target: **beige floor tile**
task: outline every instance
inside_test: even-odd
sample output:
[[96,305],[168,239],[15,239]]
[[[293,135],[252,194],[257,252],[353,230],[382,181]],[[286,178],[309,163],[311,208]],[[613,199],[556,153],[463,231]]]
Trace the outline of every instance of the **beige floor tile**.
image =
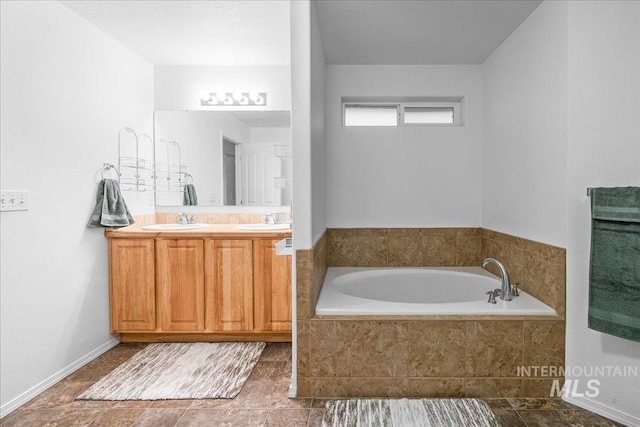
[[132,427],[174,427],[176,424],[187,410],[178,408],[172,409],[154,409],[150,408],[143,411],[143,412],[132,425]]
[[269,411],[265,424],[265,427],[307,427],[310,413],[310,409],[275,409]]
[[136,419],[140,417],[144,411],[144,409],[119,408],[102,411],[91,423],[89,427],[111,427],[115,426],[120,427],[126,427],[132,425]]
[[262,427],[266,421],[268,413],[268,410],[264,409],[232,409],[227,412],[225,417],[218,426],[221,427]]
[[228,410],[224,409],[188,409],[183,415],[178,422],[175,427],[207,427],[216,426],[225,421]]

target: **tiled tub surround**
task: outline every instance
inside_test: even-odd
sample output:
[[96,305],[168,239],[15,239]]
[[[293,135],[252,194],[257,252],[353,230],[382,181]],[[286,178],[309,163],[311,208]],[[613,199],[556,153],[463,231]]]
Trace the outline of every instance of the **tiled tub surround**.
[[[378,229],[329,229],[325,235],[326,241],[327,267],[402,267],[479,266],[484,258],[491,257],[500,260],[508,270],[512,282],[520,284],[520,288],[555,309],[560,317],[564,318],[565,280],[565,249],[480,228],[439,228],[405,229],[382,228]],[[492,265],[488,269],[497,275],[499,271]]]
[[[310,251],[297,251],[298,355],[297,395],[312,397],[446,397],[548,397],[554,378],[546,376],[526,377],[517,375],[519,366],[564,366],[564,273],[565,253],[563,249],[479,228],[456,229],[329,229]],[[524,290],[556,309],[560,317],[521,317],[381,316],[319,317],[314,315],[314,307],[328,266],[478,266],[483,258],[490,256],[500,259],[506,266],[514,282],[519,282]]]
[[[565,249],[489,230],[482,229],[482,258],[492,257],[501,261],[508,270],[511,282],[520,284],[520,288],[554,308],[560,317],[564,319],[565,312],[566,258],[566,253]],[[490,266],[489,270],[495,274],[499,274],[495,266]]]

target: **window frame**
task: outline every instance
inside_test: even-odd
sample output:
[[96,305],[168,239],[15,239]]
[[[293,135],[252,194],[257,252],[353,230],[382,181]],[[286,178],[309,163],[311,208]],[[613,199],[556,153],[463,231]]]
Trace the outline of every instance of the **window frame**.
[[[352,128],[387,128],[410,127],[454,127],[465,126],[462,117],[463,111],[464,97],[433,97],[411,98],[393,98],[383,97],[378,99],[374,98],[353,98],[343,97],[341,100],[342,106],[341,110],[342,114],[341,126]],[[396,108],[397,114],[397,123],[395,126],[391,125],[346,125],[346,111],[348,107],[355,107],[378,106],[392,107]],[[453,108],[453,123],[405,123],[405,108]]]
[[[454,126],[460,126],[460,102],[422,102],[420,103],[401,103],[401,108],[400,126],[407,126],[411,127],[418,126],[434,126],[438,127],[447,126],[449,127]],[[453,123],[405,123],[405,108],[453,108]]]

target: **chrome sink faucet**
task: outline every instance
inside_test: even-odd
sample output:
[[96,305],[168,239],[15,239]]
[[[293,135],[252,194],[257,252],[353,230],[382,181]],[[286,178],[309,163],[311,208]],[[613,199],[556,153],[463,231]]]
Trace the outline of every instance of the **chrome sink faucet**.
[[272,213],[269,213],[265,214],[264,224],[275,224],[274,214]]
[[510,281],[508,273],[505,267],[501,262],[494,258],[486,258],[482,263],[483,268],[492,263],[496,265],[500,270],[502,278],[502,282],[500,292],[500,298],[505,301],[512,301],[512,294]]
[[190,217],[183,213],[178,213],[178,224],[184,225],[189,224],[196,224],[195,215],[191,215]]

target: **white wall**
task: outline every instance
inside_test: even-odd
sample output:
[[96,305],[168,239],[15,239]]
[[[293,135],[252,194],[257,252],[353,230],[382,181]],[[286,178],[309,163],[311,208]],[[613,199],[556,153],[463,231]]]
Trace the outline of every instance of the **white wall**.
[[[251,130],[245,123],[228,113],[220,112],[190,111],[155,111],[155,134],[157,141],[161,138],[167,141],[175,140],[181,147],[182,164],[187,166],[187,172],[192,175],[198,197],[199,205],[222,205],[222,135],[241,143],[251,143]],[[159,193],[157,203],[163,205],[183,205],[183,193]],[[166,146],[162,144],[156,144],[156,161],[162,162],[166,157]]]
[[[481,193],[482,83],[480,66],[419,66],[331,65],[326,67],[326,137],[327,227],[472,227],[481,225]],[[464,96],[464,126],[446,127],[342,127],[341,97],[377,97],[381,96],[400,97],[416,96],[427,97]]]
[[[293,223],[293,244],[295,249],[309,249],[313,247],[312,238],[311,143],[311,82],[310,13],[311,7],[310,0],[291,0],[291,106],[292,136],[293,142],[292,147],[294,160],[293,165],[293,206],[292,211]],[[295,301],[295,285],[293,291],[293,297]],[[292,315],[295,320],[295,311]]]
[[[590,203],[586,193],[586,187],[640,185],[640,2],[570,1],[568,7],[568,183],[567,305],[566,360],[567,366],[640,366],[640,343],[604,334],[587,328],[589,252],[590,246]],[[640,380],[636,377],[601,378],[598,397],[566,397],[573,403],[630,425],[640,425]],[[568,379],[579,380],[583,385],[589,378],[569,376]]]
[[[139,132],[152,133],[153,67],[57,2],[4,2],[0,3],[1,149],[0,169],[2,188],[29,190],[30,211],[1,213],[0,300],[0,326],[1,412],[2,416],[117,342],[109,333],[107,247],[102,228],[88,229],[87,223],[94,206],[99,172],[103,162],[117,163],[117,135],[120,128],[128,126]],[[153,212],[153,207],[127,199],[133,214]]]
[[483,227],[529,239],[562,247],[566,246],[567,215],[566,210],[566,185],[567,55],[567,2],[548,1],[541,4],[503,43],[483,64],[484,126],[482,157],[482,217]]
[[291,127],[250,127],[250,139],[251,143],[275,143],[281,145],[292,145]]
[[155,66],[155,110],[214,110],[218,107],[200,106],[200,95],[202,91],[225,91],[230,92],[235,90],[267,92],[267,104],[263,106],[221,107],[225,110],[255,110],[287,111],[291,110],[291,67],[287,65],[255,65],[251,66]]
[[324,99],[325,89],[325,62],[323,48],[317,16],[315,4],[312,4],[310,21],[311,29],[310,39],[311,61],[311,151],[311,186],[312,198],[311,202],[312,222],[312,240],[314,244],[322,235],[325,231],[327,222],[326,182],[327,178],[326,163],[325,118],[325,103]]

